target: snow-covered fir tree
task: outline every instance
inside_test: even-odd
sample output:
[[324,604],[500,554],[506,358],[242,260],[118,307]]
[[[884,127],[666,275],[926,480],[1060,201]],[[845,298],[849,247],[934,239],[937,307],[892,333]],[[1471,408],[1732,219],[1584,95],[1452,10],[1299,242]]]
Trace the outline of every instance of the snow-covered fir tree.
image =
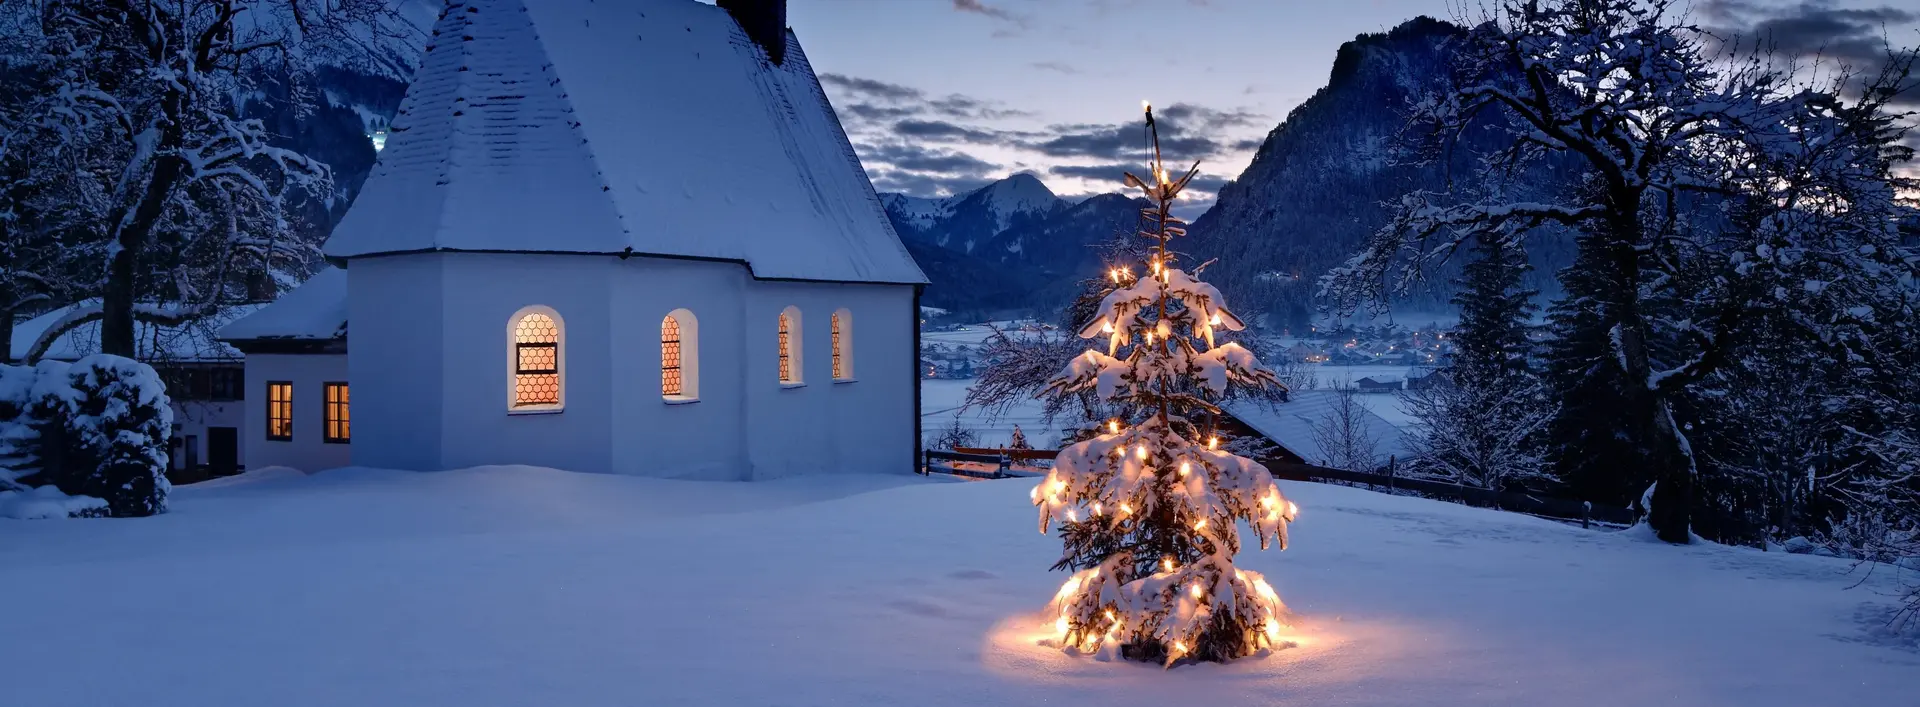
[[1142,234],[1156,243],[1138,278],[1126,267],[1110,271],[1111,288],[1079,336],[1107,339],[1106,353],[1091,349],[1074,356],[1051,387],[1059,391],[1089,390],[1134,412],[1125,419],[1113,418],[1098,435],[1063,448],[1048,476],[1032,491],[1043,533],[1059,522],[1065,547],[1058,567],[1078,570],[1061,586],[1050,608],[1061,645],[1067,650],[1104,652],[1169,665],[1182,659],[1224,661],[1275,646],[1288,619],[1287,609],[1261,575],[1233,565],[1242,540],[1238,523],[1245,521],[1262,547],[1287,544],[1287,526],[1297,512],[1263,466],[1222,449],[1211,430],[1216,400],[1234,386],[1275,386],[1274,377],[1244,347],[1216,341],[1216,332],[1245,328],[1216,290],[1177,265],[1168,241],[1184,233],[1184,222],[1170,214],[1172,205],[1197,171],[1172,179],[1159,161],[1157,142],[1149,178],[1127,177],[1152,202]]
[[1421,424],[1414,440],[1418,452],[1409,464],[1414,472],[1491,490],[1544,475],[1542,447],[1544,426],[1553,414],[1543,388],[1527,361],[1532,344],[1529,334],[1535,292],[1523,287],[1523,276],[1531,268],[1519,246],[1483,236],[1474,247],[1476,258],[1464,267],[1454,302],[1459,308],[1461,320],[1454,336],[1456,352],[1449,367],[1435,373],[1439,378],[1404,395],[1404,404]]
[[1503,112],[1512,146],[1482,162],[1488,173],[1512,173],[1542,159],[1572,157],[1589,175],[1583,187],[1544,201],[1515,201],[1494,190],[1483,194],[1409,194],[1393,219],[1358,255],[1322,281],[1343,309],[1385,300],[1477,237],[1517,241],[1555,226],[1579,233],[1577,260],[1563,276],[1570,300],[1554,313],[1558,365],[1568,366],[1549,378],[1556,399],[1590,396],[1563,412],[1584,422],[1553,427],[1579,436],[1552,440],[1550,451],[1561,467],[1582,462],[1581,439],[1641,462],[1595,467],[1600,473],[1643,474],[1651,484],[1649,525],[1665,541],[1689,542],[1699,464],[1682,412],[1692,386],[1743,356],[1753,316],[1772,310],[1822,313],[1824,318],[1790,317],[1871,367],[1883,357],[1861,333],[1881,308],[1896,306],[1920,262],[1901,241],[1892,168],[1902,134],[1889,100],[1905,82],[1905,72],[1869,80],[1864,95],[1847,99],[1850,77],[1810,87],[1764,55],[1716,57],[1707,33],[1690,24],[1676,0],[1502,0],[1471,34],[1456,89],[1417,105],[1414,118],[1448,137],[1482,127],[1481,112]]

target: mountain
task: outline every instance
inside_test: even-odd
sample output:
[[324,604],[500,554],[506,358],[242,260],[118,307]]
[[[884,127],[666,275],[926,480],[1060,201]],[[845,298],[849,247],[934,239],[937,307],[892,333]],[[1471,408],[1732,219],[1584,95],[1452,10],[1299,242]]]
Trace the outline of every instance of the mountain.
[[932,283],[922,297],[925,304],[954,311],[985,314],[998,311],[1025,310],[1045,316],[1071,298],[1078,280],[1101,271],[1100,252],[1118,234],[1131,234],[1145,202],[1114,194],[1099,195],[1075,202],[1058,197],[1035,176],[1023,172],[972,191],[939,200],[892,193],[880,195],[891,222]]
[[[1304,328],[1313,316],[1318,277],[1344,260],[1389,219],[1386,204],[1415,189],[1446,191],[1450,172],[1454,189],[1483,187],[1476,160],[1502,143],[1491,129],[1465,136],[1446,164],[1416,164],[1404,157],[1402,135],[1407,133],[1406,107],[1425,95],[1446,89],[1453,52],[1466,31],[1452,24],[1421,16],[1382,34],[1363,34],[1339,47],[1326,86],[1296,108],[1267,136],[1247,170],[1221,190],[1216,204],[1193,223],[1187,245],[1200,260],[1219,257],[1209,277],[1248,311],[1266,311],[1268,326]],[[1528,285],[1549,293],[1558,289],[1552,274],[1571,261],[1572,245],[1562,239],[1535,239],[1528,247],[1534,267]],[[1510,191],[1516,196],[1541,196],[1573,183],[1579,175],[1568,160],[1543,166]],[[1456,267],[1437,272],[1433,286],[1396,302],[1396,310],[1434,311],[1451,309],[1449,280]]]

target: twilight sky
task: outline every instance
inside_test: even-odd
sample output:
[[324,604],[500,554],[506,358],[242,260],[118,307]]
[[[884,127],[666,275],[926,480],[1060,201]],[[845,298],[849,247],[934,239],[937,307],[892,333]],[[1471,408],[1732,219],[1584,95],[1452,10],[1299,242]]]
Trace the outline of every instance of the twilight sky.
[[[1381,32],[1421,13],[1451,20],[1460,6],[1458,0],[930,0],[791,0],[789,24],[801,39],[877,188],[926,196],[952,194],[1019,171],[1032,171],[1063,197],[1120,190],[1119,170],[1141,165],[1140,100],[1153,100],[1170,161],[1204,160],[1195,192],[1209,192],[1244,169],[1262,138],[1292,109],[1325,84],[1337,46],[1360,33]],[[1837,56],[1862,64],[1883,60],[1884,37],[1903,47],[1920,44],[1920,0],[1695,0],[1693,21],[1729,33],[1769,36],[1784,54]],[[1212,194],[1197,193],[1199,208]]]

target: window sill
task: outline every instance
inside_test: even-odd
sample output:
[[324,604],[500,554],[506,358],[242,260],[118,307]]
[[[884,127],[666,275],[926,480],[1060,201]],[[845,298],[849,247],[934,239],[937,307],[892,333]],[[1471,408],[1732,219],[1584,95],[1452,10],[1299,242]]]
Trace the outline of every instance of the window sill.
[[832,383],[839,384],[844,384],[857,382],[857,378],[835,378]]
[[507,412],[508,415],[537,415],[558,414],[564,412],[564,407],[525,407],[521,408],[510,408]]
[[292,442],[292,437],[272,437],[270,436],[265,438],[265,441],[274,442]]
[[695,403],[700,401],[699,397],[677,396],[663,396],[663,403],[669,405],[683,405]]
[[781,389],[791,390],[805,387],[807,383],[801,382],[782,382],[780,385]]
[[322,444],[343,445],[350,444],[350,440],[340,439],[325,439]]

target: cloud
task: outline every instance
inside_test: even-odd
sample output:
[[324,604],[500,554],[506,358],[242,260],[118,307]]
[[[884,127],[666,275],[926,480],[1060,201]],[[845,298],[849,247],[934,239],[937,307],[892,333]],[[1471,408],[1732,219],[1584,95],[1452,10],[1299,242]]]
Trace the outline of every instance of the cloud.
[[[1715,25],[1708,29],[1722,42],[1752,42],[1786,57],[1825,59],[1845,65],[1854,71],[1856,82],[1874,79],[1889,62],[1894,48],[1888,39],[1898,28],[1920,24],[1920,11],[1891,6],[1839,7],[1829,0],[1811,0],[1788,5],[1750,0],[1705,0],[1695,7]],[[1920,77],[1915,77],[1902,101],[1920,104]]]
[[837,89],[846,94],[853,96],[889,101],[909,101],[918,100],[924,97],[924,92],[910,87],[867,78],[853,77],[835,73],[821,73],[818,77],[825,87]]
[[1078,75],[1082,73],[1079,69],[1062,62],[1050,61],[1042,61],[1029,64],[1032,68],[1039,70],[1056,72],[1065,75]]
[[856,151],[865,158],[883,163],[895,169],[916,172],[966,176],[982,176],[1001,169],[999,165],[959,151],[926,147],[905,143],[856,146]]
[[[1265,117],[1243,109],[1219,110],[1188,104],[1177,104],[1155,111],[1162,151],[1177,156],[1181,160],[1202,160],[1221,157],[1233,151],[1248,149],[1246,140],[1224,142],[1211,136],[1263,124]],[[1145,153],[1144,123],[1129,122],[1117,124],[1079,124],[1050,126],[1051,136],[1027,142],[1024,147],[1052,157],[1083,157],[1117,161],[1138,159]]]
[[998,20],[1024,26],[1025,22],[1024,18],[1003,9],[987,5],[979,0],[953,0],[953,6],[956,11],[981,15]]
[[1145,166],[1137,164],[1101,164],[1099,165],[1059,165],[1049,168],[1048,172],[1053,175],[1119,184],[1124,178],[1124,173],[1131,171],[1136,173],[1145,172]]

